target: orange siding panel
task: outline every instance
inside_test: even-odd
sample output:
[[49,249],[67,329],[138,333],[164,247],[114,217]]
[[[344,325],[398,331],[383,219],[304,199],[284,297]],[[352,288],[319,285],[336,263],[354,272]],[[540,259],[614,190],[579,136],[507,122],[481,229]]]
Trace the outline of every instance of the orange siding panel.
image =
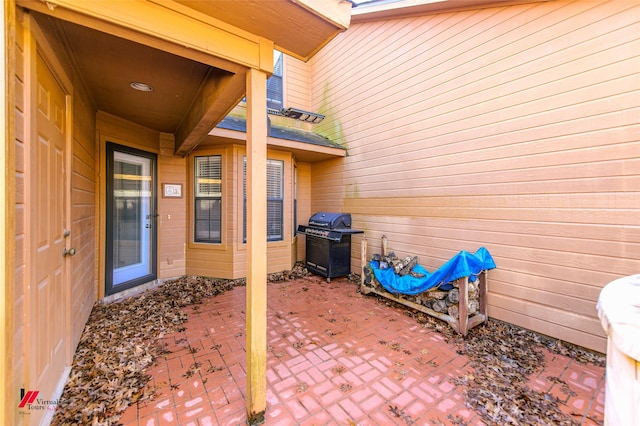
[[25,253],[26,225],[25,211],[26,207],[25,202],[26,197],[25,190],[25,107],[24,47],[22,16],[18,13],[16,21],[16,43],[14,47],[16,62],[16,75],[11,77],[15,84],[15,102],[13,114],[15,121],[15,138],[14,142],[15,160],[15,181],[16,185],[15,202],[15,234],[14,238],[15,252],[13,276],[14,281],[13,290],[14,303],[13,308],[13,330],[7,332],[13,334],[13,351],[10,355],[12,362],[12,370],[5,379],[13,386],[12,391],[19,392],[20,384],[25,379],[28,360],[25,356],[27,342],[25,318],[25,313],[27,309],[25,294],[28,283],[26,275],[27,266]]
[[[158,216],[157,222],[158,230],[158,278],[169,278],[181,276],[186,274],[186,253],[185,249],[187,222],[187,184],[186,179],[187,159],[173,156],[174,140],[172,136],[160,134],[160,154],[158,158],[158,193],[160,194],[158,202]],[[165,183],[176,184],[181,184],[183,193],[182,198],[163,198],[163,187]]]
[[[331,42],[311,60],[311,109],[322,106],[333,113],[314,129],[349,148],[347,157],[311,165],[311,209],[352,212],[355,228],[365,229],[371,254],[379,250],[381,235],[386,234],[394,252],[418,255],[427,268],[437,268],[457,252],[486,246],[496,259],[498,269],[490,273],[489,315],[600,351],[605,351],[605,336],[596,315],[595,304],[601,288],[616,277],[636,273],[640,255],[640,159],[640,54],[640,6],[635,2],[598,1],[586,2],[552,1],[357,23]],[[359,267],[359,249],[352,248],[352,269]]]
[[302,61],[285,55],[283,83],[284,83],[284,107],[294,107],[305,110],[310,110],[310,96],[309,92],[310,84],[310,70]]

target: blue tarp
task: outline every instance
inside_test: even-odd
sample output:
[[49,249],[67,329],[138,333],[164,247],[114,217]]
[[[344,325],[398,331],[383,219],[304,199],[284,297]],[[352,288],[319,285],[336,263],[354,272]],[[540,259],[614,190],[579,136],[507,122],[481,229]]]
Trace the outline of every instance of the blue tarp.
[[481,271],[496,268],[495,262],[486,248],[482,247],[473,254],[462,250],[442,266],[432,273],[428,272],[425,268],[418,264],[413,268],[413,272],[425,275],[419,278],[410,275],[400,276],[394,273],[393,268],[379,269],[379,261],[370,262],[375,277],[386,290],[395,294],[415,295],[430,289],[437,288],[444,290],[449,290],[454,287],[449,283],[460,278],[468,276],[470,281],[474,282]]

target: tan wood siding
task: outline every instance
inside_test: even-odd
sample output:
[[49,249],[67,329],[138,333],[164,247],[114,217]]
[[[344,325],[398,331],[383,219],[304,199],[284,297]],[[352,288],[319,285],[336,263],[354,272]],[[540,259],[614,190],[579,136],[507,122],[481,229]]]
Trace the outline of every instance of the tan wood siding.
[[284,86],[284,103],[283,107],[294,107],[305,110],[309,110],[311,105],[309,89],[310,87],[310,71],[304,62],[294,58],[285,55],[284,60],[284,74],[283,78]]
[[[186,273],[185,242],[186,242],[187,216],[186,176],[187,162],[185,158],[173,156],[175,141],[172,134],[160,134],[160,154],[158,158],[158,216],[157,220],[158,232],[158,278],[168,278],[181,276]],[[163,198],[163,184],[182,184],[182,198]]]
[[[495,256],[498,269],[490,273],[489,315],[604,352],[605,338],[594,309],[600,289],[616,277],[637,273],[640,262],[640,78],[640,5],[636,2],[614,1],[567,2],[553,1],[353,24],[309,62],[313,73],[311,94],[313,107],[325,104],[333,113],[316,129],[348,147],[348,158],[312,165],[312,208],[352,212],[355,226],[366,230],[371,253],[380,248],[379,238],[386,233],[395,252],[417,254],[428,268],[437,268],[459,250],[474,250],[483,245]],[[352,249],[352,268],[359,267],[359,249]]]
[[77,75],[73,74],[74,96],[73,151],[71,177],[71,237],[70,246],[77,250],[77,254],[72,258],[71,281],[71,332],[74,345],[79,341],[83,330],[97,296],[97,254],[96,250],[98,233],[97,228],[97,194],[98,182],[96,173],[98,157],[98,151],[95,140],[95,113],[90,98],[83,90],[83,86]]
[[[311,196],[312,192],[311,187],[311,164],[307,163],[298,163],[297,166],[298,180],[297,203],[297,224],[308,224],[309,219],[313,213],[311,203]],[[305,259],[306,243],[306,236],[300,235],[296,237],[297,243],[297,253],[296,260],[301,261]]]
[[[13,330],[11,330],[13,344],[11,356],[12,369],[6,372],[12,374],[5,379],[13,386],[9,390],[15,395],[19,395],[19,390],[26,375],[26,365],[29,361],[25,357],[25,350],[28,339],[25,328],[26,295],[25,291],[27,283],[26,271],[27,267],[25,252],[26,231],[25,214],[25,171],[25,104],[24,100],[25,94],[24,56],[25,42],[23,36],[22,14],[17,14],[15,47],[16,73],[13,77],[15,85],[15,104],[14,108],[15,132],[14,150],[15,154],[15,222],[14,226],[15,236],[14,280],[13,291],[14,304],[13,309]],[[6,407],[13,411],[15,406],[14,399],[8,398]],[[8,418],[17,417],[7,413]]]

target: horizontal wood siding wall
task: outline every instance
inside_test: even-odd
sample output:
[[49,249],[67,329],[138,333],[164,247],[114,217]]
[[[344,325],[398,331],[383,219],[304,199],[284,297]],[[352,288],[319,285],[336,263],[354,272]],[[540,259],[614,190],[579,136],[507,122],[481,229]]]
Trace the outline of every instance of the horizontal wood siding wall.
[[[298,181],[297,200],[297,224],[308,224],[308,220],[314,212],[311,209],[311,168],[311,164],[307,163],[298,163],[297,166]],[[305,259],[306,245],[306,237],[302,235],[296,237],[297,246],[296,261],[302,261]]]
[[95,171],[98,169],[99,150],[96,143],[96,125],[95,110],[90,97],[85,91],[80,78],[74,72],[73,77],[74,92],[73,141],[73,151],[71,177],[71,239],[70,246],[76,248],[77,254],[72,258],[71,285],[71,331],[74,344],[80,340],[86,322],[90,314],[98,293],[98,260],[97,256],[98,236],[97,203],[98,177]]
[[[640,4],[626,1],[553,1],[354,24],[311,60],[313,106],[325,105],[332,113],[316,129],[348,147],[348,158],[312,165],[312,210],[343,210],[353,214],[354,227],[365,228],[372,253],[379,251],[381,235],[386,234],[395,253],[418,255],[427,268],[436,269],[457,252],[486,246],[495,258],[498,268],[490,273],[489,316],[604,352],[605,336],[595,312],[600,289],[614,278],[639,272],[640,261]],[[352,269],[359,268],[359,247],[353,247]]]
[[[15,104],[13,113],[15,121],[15,138],[14,142],[15,156],[15,238],[14,278],[13,293],[14,300],[13,313],[13,337],[12,368],[5,379],[12,386],[11,390],[14,395],[18,395],[19,389],[26,380],[28,358],[25,358],[28,338],[26,331],[25,316],[27,312],[27,266],[26,246],[28,238],[26,231],[26,196],[25,192],[26,176],[25,157],[26,153],[25,138],[25,120],[27,120],[25,108],[26,83],[24,70],[25,52],[24,27],[21,13],[18,12],[16,22],[15,58],[16,64],[16,73],[13,77],[15,88]],[[6,414],[9,419],[18,416]],[[24,423],[23,419],[16,419],[17,422]],[[7,398],[7,400],[14,401],[15,399]]]
[[283,86],[284,103],[283,107],[294,107],[305,110],[310,110],[310,95],[309,91],[310,85],[310,70],[303,61],[284,55],[284,59]]
[[[186,256],[187,212],[186,179],[187,159],[173,155],[175,144],[174,135],[166,134],[160,134],[160,153],[158,159],[158,217],[157,221],[158,231],[158,278],[166,278],[177,277],[186,274]],[[163,184],[182,184],[182,198],[163,198]]]

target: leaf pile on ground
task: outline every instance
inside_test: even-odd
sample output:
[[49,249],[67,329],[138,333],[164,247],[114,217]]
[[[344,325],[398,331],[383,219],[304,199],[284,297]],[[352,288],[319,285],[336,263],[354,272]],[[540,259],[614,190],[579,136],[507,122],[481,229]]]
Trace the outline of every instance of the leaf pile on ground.
[[[425,327],[441,334],[447,342],[456,344],[458,353],[469,356],[474,371],[452,381],[456,384],[466,386],[466,405],[477,412],[488,425],[521,425],[525,424],[548,425],[574,425],[579,423],[560,410],[558,398],[550,394],[533,390],[528,387],[529,377],[543,369],[545,360],[541,351],[545,347],[549,352],[569,357],[577,362],[585,364],[590,363],[603,368],[606,364],[606,359],[603,355],[560,340],[554,339],[514,325],[491,319],[469,331],[467,336],[463,337],[454,331],[448,323],[380,296],[376,296],[381,304],[397,307],[404,310],[405,314],[415,319]],[[561,379],[550,377],[549,379],[557,383],[564,383]],[[561,389],[565,392],[571,392],[566,385]]]
[[406,310],[407,314],[417,319],[426,326],[443,334],[447,340],[458,347],[458,353],[469,356],[474,371],[454,380],[454,384],[461,384],[467,387],[466,394],[467,406],[477,412],[488,425],[521,425],[526,424],[549,425],[573,425],[578,423],[559,409],[559,400],[551,394],[535,391],[528,387],[528,382],[531,375],[542,370],[544,366],[544,357],[541,350],[546,347],[550,352],[567,356],[580,363],[590,363],[600,366],[605,366],[605,355],[592,352],[569,343],[546,337],[514,325],[491,319],[479,326],[472,328],[464,338],[456,333],[444,322],[421,313]]
[[[201,304],[205,299],[246,284],[245,279],[229,280],[200,277],[181,277],[138,295],[119,301],[107,304],[96,303],[85,327],[75,354],[71,372],[52,423],[56,425],[82,424],[109,425],[117,424],[122,413],[128,406],[140,401],[153,398],[153,391],[145,386],[151,378],[144,372],[163,351],[158,341],[163,335],[177,331],[187,319],[187,314],[179,309],[187,306]],[[298,265],[293,271],[287,272],[282,276],[299,276],[306,271]]]

